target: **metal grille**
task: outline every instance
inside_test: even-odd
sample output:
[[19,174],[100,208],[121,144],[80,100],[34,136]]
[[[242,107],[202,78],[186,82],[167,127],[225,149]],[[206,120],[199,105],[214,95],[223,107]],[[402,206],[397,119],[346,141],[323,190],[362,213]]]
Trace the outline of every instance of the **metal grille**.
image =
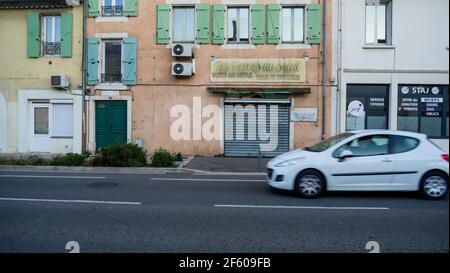
[[[260,153],[261,144],[269,144],[271,140],[263,140],[259,134],[259,127],[263,124],[259,124],[259,116],[263,114],[259,112],[259,105],[266,107],[266,131],[273,132],[270,128],[270,107],[271,103],[260,103],[264,101],[259,101],[259,103],[250,103],[242,104],[243,109],[239,110],[235,109],[231,111],[226,106],[225,113],[225,132],[228,132],[228,137],[225,137],[224,148],[225,156],[234,157],[258,157]],[[276,104],[278,107],[278,124],[275,124],[278,130],[277,136],[278,140],[276,147],[273,151],[261,151],[261,157],[274,157],[289,151],[290,143],[290,104],[283,103],[285,104]],[[243,111],[244,113],[239,113],[244,115],[244,123],[243,130],[236,122],[238,113]],[[256,139],[249,137],[249,126],[249,125],[253,125],[256,130]],[[245,109],[245,105],[254,105],[254,110]],[[226,103],[226,105],[236,107],[240,103]],[[256,121],[249,118],[250,116],[256,116]],[[234,133],[232,139],[230,139],[231,134],[230,132]],[[271,137],[274,137],[271,132]]]
[[60,55],[61,53],[61,43],[59,42],[43,42],[43,54],[46,55]]
[[120,73],[106,73],[101,75],[101,81],[104,83],[120,83],[122,80],[122,74]]
[[123,6],[102,6],[102,16],[106,17],[123,16]]

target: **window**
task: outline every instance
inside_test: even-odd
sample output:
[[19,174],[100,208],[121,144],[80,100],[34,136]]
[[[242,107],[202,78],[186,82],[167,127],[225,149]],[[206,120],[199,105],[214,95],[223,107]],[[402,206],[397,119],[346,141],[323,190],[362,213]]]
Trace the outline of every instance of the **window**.
[[355,134],[351,133],[346,132],[348,133],[343,133],[330,138],[313,146],[305,148],[305,150],[312,152],[322,152],[326,150],[331,147],[347,138],[352,136]]
[[249,43],[249,24],[250,17],[249,14],[249,7],[243,7],[235,8],[231,7],[233,8],[228,8],[228,16],[227,23],[228,21],[227,30],[227,39],[228,43],[240,43],[245,44]]
[[120,83],[122,80],[122,40],[110,40],[108,41],[103,41],[103,66],[102,75],[101,79],[103,83]]
[[124,0],[103,0],[102,11],[102,16],[108,17],[117,16],[123,16],[124,14]]
[[353,153],[353,156],[359,157],[364,156],[368,156],[385,155],[389,153],[389,137],[381,135],[370,135],[372,136],[367,136],[356,139],[342,146],[333,153],[335,157],[342,153],[345,149]]
[[194,43],[195,39],[195,9],[192,7],[174,7],[173,10],[173,41],[176,43]]
[[52,106],[52,137],[64,137],[69,138],[73,137],[73,104],[65,103],[53,103]]
[[393,139],[392,152],[393,153],[402,153],[410,151],[414,149],[418,146],[420,142],[417,139],[409,137],[401,136],[393,136],[392,139]]
[[388,129],[389,102],[389,85],[347,85],[347,104],[346,127],[346,131],[368,129]]
[[282,12],[282,43],[299,43],[304,42],[304,8],[298,7],[283,7]]
[[432,138],[448,138],[449,116],[449,111],[448,100],[449,96],[448,91],[448,86],[414,85],[399,85],[398,90],[398,112],[397,129],[399,130],[423,133]]
[[366,44],[391,44],[392,21],[392,0],[366,0]]
[[61,55],[61,16],[42,16],[42,49],[43,55]]
[[49,132],[49,114],[48,107],[35,107],[34,110],[34,134],[39,135],[47,135]]

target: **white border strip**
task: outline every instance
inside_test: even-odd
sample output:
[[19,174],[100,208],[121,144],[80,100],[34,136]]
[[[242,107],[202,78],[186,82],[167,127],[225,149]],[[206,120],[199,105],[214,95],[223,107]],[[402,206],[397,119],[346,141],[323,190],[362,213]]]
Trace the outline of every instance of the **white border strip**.
[[172,182],[179,181],[184,181],[203,182],[258,182],[262,183],[267,181],[262,179],[258,180],[242,179],[199,179],[171,178],[151,178],[152,181],[174,181]]
[[106,179],[106,177],[94,176],[90,177],[86,176],[44,176],[26,175],[0,175],[0,177],[11,178],[48,178],[67,179]]
[[274,209],[307,209],[328,210],[390,210],[390,208],[386,207],[331,207],[333,206],[328,207],[316,206],[281,206],[259,205],[223,205],[217,204],[213,206],[215,207],[224,208],[253,208]]
[[20,198],[0,198],[0,201],[16,201],[37,202],[47,202],[68,203],[76,203],[97,204],[103,204],[124,205],[140,205],[143,203],[139,202],[130,202],[110,201],[105,201],[85,200],[68,200],[48,199],[40,199]]

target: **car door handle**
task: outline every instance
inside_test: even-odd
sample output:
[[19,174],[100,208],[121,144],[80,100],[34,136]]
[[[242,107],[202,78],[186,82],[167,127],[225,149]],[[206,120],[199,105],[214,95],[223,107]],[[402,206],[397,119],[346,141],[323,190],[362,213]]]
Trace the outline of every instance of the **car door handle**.
[[393,161],[394,160],[390,159],[386,158],[387,159],[383,159],[382,162],[387,163],[389,163]]

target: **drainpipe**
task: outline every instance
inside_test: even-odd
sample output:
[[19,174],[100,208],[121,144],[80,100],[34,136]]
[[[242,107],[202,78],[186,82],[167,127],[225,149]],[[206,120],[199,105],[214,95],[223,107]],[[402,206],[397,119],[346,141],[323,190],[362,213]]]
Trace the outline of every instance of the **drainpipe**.
[[87,151],[86,146],[86,106],[85,97],[87,84],[86,86],[86,71],[87,59],[86,61],[87,53],[86,55],[87,50],[86,45],[87,45],[86,40],[86,31],[88,0],[83,0],[83,24],[82,29],[83,27],[82,33],[83,39],[82,66],[82,153],[86,152]]
[[322,43],[323,49],[323,73],[322,94],[322,139],[326,139],[326,85],[326,81],[327,59],[327,38],[326,40],[327,34],[327,7],[326,0],[323,0],[323,45]]

